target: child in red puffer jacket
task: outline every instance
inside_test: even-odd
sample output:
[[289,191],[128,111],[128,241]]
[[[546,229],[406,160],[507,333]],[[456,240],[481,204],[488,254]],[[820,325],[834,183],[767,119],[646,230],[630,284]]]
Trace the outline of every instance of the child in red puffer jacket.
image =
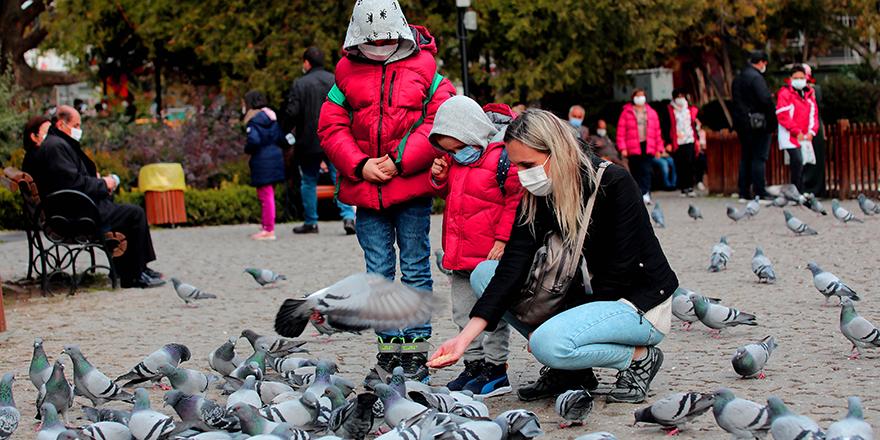
[[[461,330],[467,324],[471,310],[477,299],[471,284],[471,274],[477,265],[487,260],[500,260],[515,220],[515,212],[522,195],[516,167],[507,161],[502,132],[515,116],[507,105],[491,104],[483,108],[470,98],[457,96],[448,100],[438,108],[429,140],[445,156],[434,160],[430,182],[446,200],[443,233],[443,266],[453,271],[451,288],[453,319]],[[454,380],[446,385],[451,391],[467,390],[485,398],[512,391],[506,374],[510,332],[508,325],[502,321],[495,330],[475,339],[464,353],[465,370]]]

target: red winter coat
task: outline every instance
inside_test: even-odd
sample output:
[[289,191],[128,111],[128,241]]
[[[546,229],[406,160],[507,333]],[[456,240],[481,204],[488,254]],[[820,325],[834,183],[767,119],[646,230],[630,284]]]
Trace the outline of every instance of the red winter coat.
[[778,129],[779,145],[780,149],[795,148],[801,148],[797,138],[800,133],[805,134],[809,133],[815,136],[819,129],[818,109],[814,89],[805,86],[803,97],[787,83],[778,92],[776,113],[779,125]]
[[[672,146],[672,151],[674,152],[678,150],[677,123],[675,113],[675,109],[671,103],[667,105],[669,113],[670,128],[668,134],[669,138],[669,142]],[[691,123],[694,135],[694,141],[695,147],[699,142],[699,134],[696,125],[696,119],[699,109],[693,106],[689,106],[688,109],[690,111]],[[695,157],[699,155],[699,148],[695,148]]]
[[[623,110],[620,117],[617,128],[617,148],[621,151],[626,151],[628,155],[640,155],[641,151],[638,132],[638,127],[635,112],[632,103],[628,103],[623,106]],[[658,115],[654,109],[646,105],[647,116],[646,139],[646,154],[652,155],[663,150],[663,143]]]
[[444,251],[443,266],[451,270],[473,270],[480,262],[485,261],[496,240],[508,241],[515,219],[516,210],[523,193],[523,189],[519,181],[516,166],[511,165],[505,183],[506,195],[502,194],[496,179],[498,161],[504,145],[501,141],[489,145],[479,160],[470,166],[464,166],[449,158],[451,166],[447,178],[438,185],[434,184],[433,179],[427,178],[446,201],[444,214],[442,243]]
[[409,137],[401,160],[398,164],[399,173],[383,184],[366,182],[360,174],[367,159],[389,155],[396,160],[398,145],[409,129],[422,115],[423,104],[429,92],[437,68],[435,58],[437,50],[434,39],[424,27],[412,26],[419,34],[419,51],[407,58],[388,64],[384,64],[346,56],[338,63],[335,73],[337,86],[344,95],[353,112],[351,117],[348,110],[329,101],[323,104],[319,121],[318,134],[325,153],[338,171],[338,199],[344,203],[370,209],[381,209],[419,197],[432,196],[435,191],[429,183],[430,169],[434,159],[439,154],[430,144],[427,137],[432,127],[435,113],[441,104],[457,92],[449,80],[443,80],[427,107],[427,118]]

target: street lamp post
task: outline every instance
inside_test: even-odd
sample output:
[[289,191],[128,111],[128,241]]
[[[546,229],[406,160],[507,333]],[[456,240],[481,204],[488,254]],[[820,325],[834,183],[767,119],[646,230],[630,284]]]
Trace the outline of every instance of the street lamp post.
[[462,73],[463,95],[469,96],[468,66],[467,49],[467,30],[476,30],[477,26],[476,19],[476,12],[467,10],[471,4],[471,0],[456,0],[458,20],[458,34],[460,41],[460,45],[462,69]]

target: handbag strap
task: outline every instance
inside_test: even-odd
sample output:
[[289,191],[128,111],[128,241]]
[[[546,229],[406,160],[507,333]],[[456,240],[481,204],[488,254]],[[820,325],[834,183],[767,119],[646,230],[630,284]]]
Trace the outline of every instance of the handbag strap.
[[599,191],[599,187],[605,170],[611,163],[610,161],[603,161],[599,166],[596,182],[597,182],[596,188],[588,201],[587,205],[584,210],[583,216],[584,214],[583,229],[578,233],[576,252],[574,261],[579,261],[583,250],[583,246],[591,217],[592,210]]

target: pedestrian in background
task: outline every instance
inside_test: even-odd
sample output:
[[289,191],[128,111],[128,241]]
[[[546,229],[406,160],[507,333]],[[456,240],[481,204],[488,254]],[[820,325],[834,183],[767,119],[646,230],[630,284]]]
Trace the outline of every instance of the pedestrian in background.
[[738,134],[741,145],[741,158],[738,179],[739,201],[744,203],[753,198],[752,194],[762,199],[771,199],[766,190],[765,165],[768,157],[775,107],[772,94],[762,74],[766,71],[769,59],[765,51],[755,50],[750,53],[749,65],[745,66],[734,79],[732,85],[732,115],[735,129]]
[[589,136],[589,140],[593,147],[593,153],[598,156],[617,164],[629,171],[628,160],[621,155],[621,153],[608,135],[607,130],[607,122],[601,118],[597,123],[595,134]]
[[249,164],[251,175],[251,185],[257,188],[257,195],[262,207],[261,230],[250,237],[256,240],[276,240],[274,230],[275,222],[275,207],[274,184],[284,180],[284,163],[282,150],[280,146],[285,140],[277,121],[276,113],[270,109],[266,100],[262,93],[258,91],[249,91],[243,99],[244,123],[246,127],[247,139],[245,147],[245,152],[250,155]]
[[651,159],[651,163],[659,168],[663,183],[664,183],[665,189],[670,191],[676,189],[677,180],[678,176],[677,171],[676,164],[672,156],[665,150],[661,150],[659,154]]
[[666,143],[666,151],[671,154],[674,160],[677,178],[673,180],[681,191],[681,196],[695,197],[694,184],[694,161],[699,151],[695,148],[698,138],[698,131],[696,126],[698,110],[696,107],[690,106],[685,95],[684,89],[674,88],[672,94],[672,100],[668,105],[669,116],[668,125],[663,131],[664,138]]
[[776,116],[778,120],[778,132],[779,148],[787,152],[791,174],[791,182],[802,194],[804,190],[803,179],[803,169],[805,161],[815,163],[815,156],[813,152],[812,141],[818,132],[819,128],[818,108],[813,89],[808,87],[805,69],[802,64],[795,64],[791,69],[791,76],[783,87],[777,92],[777,105]]
[[[295,161],[299,166],[302,174],[301,189],[305,224],[293,228],[293,233],[319,233],[317,207],[317,186],[322,163],[326,166],[333,183],[337,178],[337,171],[331,162],[327,161],[317,133],[321,108],[326,99],[328,93],[334,84],[335,78],[333,74],[323,69],[324,53],[319,48],[313,47],[304,51],[302,68],[305,75],[294,82],[291,88],[285,115],[294,123],[296,131],[294,151]],[[354,211],[352,207],[336,200],[346,234],[351,235],[356,233]]]
[[804,166],[804,185],[803,192],[813,194],[818,197],[823,197],[825,193],[825,135],[824,124],[822,116],[822,88],[815,80],[812,74],[812,68],[804,62],[803,66],[805,70],[808,84],[813,90],[816,102],[819,122],[817,135],[813,138],[812,143],[816,161],[813,163],[806,163]]
[[663,148],[663,142],[658,115],[654,109],[647,105],[647,99],[644,91],[637,88],[632,91],[631,102],[624,105],[617,127],[617,146],[622,156],[628,159],[631,173],[638,184],[644,203],[651,204],[650,194],[652,175],[652,159],[659,156]]
[[589,128],[583,125],[584,117],[585,119],[585,109],[579,105],[575,105],[570,108],[568,115],[568,121],[578,134],[581,139],[588,140],[590,135],[589,132]]
[[[436,74],[437,43],[425,27],[409,25],[396,0],[359,0],[354,7],[343,47],[344,56],[338,63],[335,74],[335,86],[321,110],[318,134],[327,157],[338,170],[338,200],[356,206],[357,236],[364,253],[367,272],[380,274],[390,279],[395,279],[398,248],[401,280],[405,285],[432,292],[429,231],[434,189],[430,182],[430,169],[439,153],[432,147],[428,139],[437,108],[456,92],[452,83]],[[377,364],[364,381],[367,386],[379,382],[378,367],[389,372],[401,365],[408,380],[427,381],[429,372],[425,365],[432,329],[429,323],[400,330],[379,332]]]

